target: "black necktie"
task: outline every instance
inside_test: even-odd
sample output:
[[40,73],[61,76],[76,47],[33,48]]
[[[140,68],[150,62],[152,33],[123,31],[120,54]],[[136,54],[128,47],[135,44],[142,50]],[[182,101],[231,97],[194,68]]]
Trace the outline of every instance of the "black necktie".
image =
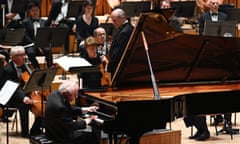
[[32,22],[39,22],[39,19],[32,19]]
[[212,13],[212,16],[217,16],[219,14],[215,13]]

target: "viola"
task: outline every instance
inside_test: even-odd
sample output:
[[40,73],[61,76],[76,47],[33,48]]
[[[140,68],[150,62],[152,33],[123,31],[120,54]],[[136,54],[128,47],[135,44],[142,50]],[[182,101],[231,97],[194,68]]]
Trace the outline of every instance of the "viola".
[[101,63],[99,66],[101,74],[102,72],[101,85],[104,86],[110,86],[111,84],[111,73],[107,72],[106,70],[107,64],[104,65],[104,63]]

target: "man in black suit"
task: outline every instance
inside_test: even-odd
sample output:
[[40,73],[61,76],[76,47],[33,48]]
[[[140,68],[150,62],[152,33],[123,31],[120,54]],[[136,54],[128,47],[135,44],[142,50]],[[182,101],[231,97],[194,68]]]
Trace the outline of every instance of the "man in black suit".
[[45,23],[45,26],[48,27],[61,27],[66,28],[68,33],[65,38],[64,49],[64,53],[67,54],[69,50],[69,35],[72,31],[73,27],[75,23],[75,21],[73,20],[66,20],[67,12],[68,10],[69,0],[54,0],[52,4],[52,6],[49,13],[48,18]]
[[[26,63],[26,58],[25,51],[24,47],[20,46],[17,46],[12,48],[10,52],[11,60],[4,68],[2,72],[2,75],[0,75],[0,88],[4,85],[7,80],[10,80],[16,82],[20,84],[19,88],[17,89],[7,104],[9,108],[10,107],[16,107],[19,111],[20,115],[21,127],[21,135],[24,137],[29,137],[29,114],[30,106],[33,102],[30,97],[30,96],[24,93],[22,88],[25,84],[25,82],[22,78],[23,73],[27,73],[30,74],[31,70]],[[36,117],[33,125],[30,131],[31,134],[40,134],[41,132],[40,128],[41,124],[41,119],[38,117]]]
[[[174,15],[168,20],[170,20],[169,23],[169,25],[177,31],[179,32],[183,32],[183,29],[181,27],[180,21],[178,17]],[[159,3],[161,4],[160,7],[162,9],[170,9],[171,8],[171,4],[170,0],[164,0]]]
[[[204,27],[205,21],[211,21],[215,22],[224,21],[226,20],[227,16],[226,14],[218,11],[219,5],[219,4],[218,0],[210,0],[209,2],[209,6],[210,10],[202,14],[201,15],[199,21],[199,35],[204,35]],[[189,137],[191,139],[199,140],[202,141],[208,139],[210,136],[206,121],[206,116],[194,116],[190,117],[186,117],[185,116],[184,121],[187,127],[190,126],[195,126],[197,130],[197,131],[194,135]],[[231,131],[231,114],[225,114],[225,122],[224,129]]]
[[[33,1],[28,4],[28,14],[29,16],[23,20],[23,27],[26,29],[25,34],[23,41],[24,46],[25,45],[33,43],[35,43],[36,39],[37,28],[44,27],[45,23],[45,20],[41,19],[40,14],[40,5],[36,2]],[[41,55],[45,55],[47,64],[47,67],[51,67],[53,62],[51,61],[53,61],[51,48],[49,47],[39,48],[34,45],[29,47],[28,47],[25,49],[28,56],[28,58],[35,69],[40,69],[39,63],[38,62],[36,58],[36,56]]]
[[113,10],[110,16],[110,17],[112,20],[114,26],[119,30],[117,34],[114,37],[112,41],[111,46],[109,52],[109,56],[108,73],[109,71],[112,75],[114,74],[119,62],[127,44],[132,33],[133,29],[133,27],[129,21],[126,17],[126,14],[122,9],[118,8],[114,10]]
[[28,1],[29,0],[1,0],[0,3],[1,6],[4,7],[5,11],[5,26],[2,25],[3,23],[3,19],[2,15],[3,11],[1,9],[0,14],[0,18],[1,26],[0,27],[15,28],[21,28],[21,23],[24,18],[25,18],[26,14],[26,9]]
[[199,33],[200,35],[204,35],[204,25],[206,21],[210,21],[217,22],[225,21],[227,19],[227,15],[225,13],[218,11],[219,5],[219,4],[218,0],[210,0],[209,3],[210,10],[202,14],[201,15],[199,21]]
[[75,100],[78,96],[78,92],[79,88],[78,83],[75,81],[64,81],[59,87],[57,91],[52,92],[48,98],[46,106],[45,117],[44,122],[45,126],[46,136],[55,141],[58,143],[65,144],[98,144],[97,139],[95,135],[93,133],[89,132],[83,131],[87,126],[87,125],[92,123],[97,117],[95,115],[91,115],[85,119],[77,120],[74,119],[78,116],[82,116],[88,112],[92,112],[96,111],[98,107],[94,106],[86,107],[76,107],[72,105],[71,106],[71,102]]

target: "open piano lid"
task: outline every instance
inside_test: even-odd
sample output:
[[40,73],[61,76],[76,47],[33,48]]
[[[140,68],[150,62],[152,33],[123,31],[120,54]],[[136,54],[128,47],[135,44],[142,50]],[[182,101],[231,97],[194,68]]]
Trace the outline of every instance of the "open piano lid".
[[169,25],[167,18],[169,18],[173,10],[162,10],[155,12],[150,12],[142,13],[139,19],[138,23],[133,32],[116,71],[113,75],[112,80],[112,88],[131,88],[152,87],[151,76],[145,50],[141,34],[143,31],[148,42],[149,54],[154,75],[158,85],[197,84],[225,83],[228,82],[238,82],[240,78],[240,39],[235,37],[210,37],[184,34],[176,31]]

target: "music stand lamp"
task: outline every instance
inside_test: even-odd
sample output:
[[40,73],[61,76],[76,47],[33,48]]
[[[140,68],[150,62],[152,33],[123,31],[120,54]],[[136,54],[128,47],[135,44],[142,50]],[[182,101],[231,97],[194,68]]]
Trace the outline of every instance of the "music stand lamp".
[[[49,68],[45,69],[38,69],[33,71],[28,81],[24,87],[24,93],[30,93],[34,91],[41,91],[41,103],[42,117],[44,117],[44,96],[43,92],[45,89],[49,89],[54,78],[56,74],[57,70],[57,68]],[[43,128],[42,131],[43,133]]]

